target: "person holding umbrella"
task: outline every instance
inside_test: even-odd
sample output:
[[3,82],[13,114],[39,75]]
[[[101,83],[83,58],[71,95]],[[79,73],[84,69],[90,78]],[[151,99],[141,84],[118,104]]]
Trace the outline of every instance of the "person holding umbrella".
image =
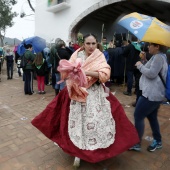
[[144,120],[146,117],[149,121],[152,132],[153,138],[152,144],[148,146],[147,150],[151,152],[156,151],[154,150],[162,148],[162,138],[161,136],[159,124],[157,116],[158,116],[158,111],[159,107],[165,96],[165,88],[159,76],[159,72],[161,75],[165,82],[166,82],[167,70],[168,68],[166,55],[164,54],[166,50],[165,46],[154,43],[150,43],[148,49],[149,47],[149,53],[152,54],[152,58],[144,65],[139,60],[135,65],[139,70],[142,74],[139,84],[140,90],[142,90],[142,96],[140,96],[136,105],[135,112],[134,111],[135,126],[137,130],[140,139],[140,143],[137,144],[133,146],[130,150],[140,151],[141,149],[141,145],[142,139],[144,132]]
[[135,65],[143,75],[140,78],[139,86],[142,91],[142,96],[140,96],[136,105],[135,112],[134,111],[135,126],[137,130],[141,142],[133,146],[130,150],[134,150],[138,151],[141,150],[141,145],[142,137],[144,133],[144,120],[146,117],[149,121],[152,133],[154,139],[152,143],[148,146],[147,150],[152,152],[158,149],[162,148],[162,139],[158,120],[157,116],[158,114],[158,110],[161,104],[165,97],[165,87],[163,81],[166,83],[167,72],[168,70],[167,58],[165,54],[167,50],[167,47],[170,47],[170,43],[169,39],[170,35],[170,27],[156,18],[151,16],[149,16],[135,12],[133,12],[121,18],[118,23],[127,29],[139,39],[142,41],[150,43],[148,47],[149,49],[149,53],[153,55],[150,60],[144,65],[138,60]]
[[32,65],[35,58],[35,56],[32,52],[33,48],[31,44],[24,44],[25,50],[26,48],[23,58],[24,56],[26,64],[25,67],[23,69],[25,81],[24,82],[24,91],[27,96],[27,94],[32,95],[33,93],[33,65]]

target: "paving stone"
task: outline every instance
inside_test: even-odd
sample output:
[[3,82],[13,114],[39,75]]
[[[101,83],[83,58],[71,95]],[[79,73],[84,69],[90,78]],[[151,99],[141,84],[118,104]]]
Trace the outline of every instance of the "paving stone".
[[[47,93],[43,96],[36,94],[30,96],[24,94],[23,90],[24,86],[23,82],[16,72],[14,74],[14,79],[10,81],[6,80],[6,71],[4,66],[4,69],[2,77],[2,82],[0,82],[0,89],[1,93],[0,98],[0,160],[0,170],[71,170],[73,169],[72,165],[75,158],[65,153],[51,141],[40,132],[30,123],[33,118],[41,112],[54,97],[54,91],[51,86],[45,86]],[[163,142],[163,148],[152,153],[147,152],[146,148],[151,143],[144,138],[147,136],[153,136],[148,121],[145,119],[145,131],[142,143],[142,151],[140,152],[127,151],[113,158],[94,164],[81,160],[81,165],[78,170],[104,170],[105,167],[109,170],[169,170],[170,164],[170,116],[169,114],[170,106],[165,105],[161,105],[158,116]],[[116,91],[115,95],[122,105],[128,118],[134,123],[133,113],[135,108],[131,106],[132,102],[135,101],[135,95],[129,96],[123,95],[123,91],[126,90],[126,86],[119,86],[113,85],[110,87],[112,92]],[[34,79],[34,91],[37,92],[37,83]],[[25,121],[20,119],[24,117],[28,118]]]

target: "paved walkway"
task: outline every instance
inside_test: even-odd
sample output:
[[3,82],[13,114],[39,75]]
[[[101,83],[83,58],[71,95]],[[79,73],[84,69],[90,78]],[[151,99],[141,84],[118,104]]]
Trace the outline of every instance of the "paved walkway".
[[[74,158],[66,154],[59,148],[55,145],[35,128],[31,125],[30,121],[45,108],[48,103],[54,98],[54,92],[51,86],[46,86],[46,94],[44,95],[35,94],[30,96],[28,95],[24,95],[23,88],[23,82],[21,77],[19,77],[15,69],[14,78],[11,80],[6,80],[6,72],[4,68],[3,69],[2,82],[0,82],[0,170],[73,170],[72,166]],[[146,148],[150,141],[151,131],[146,120],[146,128],[142,145],[142,152],[127,151],[111,159],[99,163],[93,164],[83,161],[81,163],[80,170],[145,170],[168,170],[170,166],[170,106],[162,105],[159,112],[159,118],[163,140],[163,149],[158,150],[153,153],[146,152]],[[133,116],[134,108],[130,105],[134,101],[135,95],[131,97],[122,95],[123,87],[112,86],[112,91],[116,91],[116,97],[118,98],[125,110],[129,118],[133,123]],[[37,91],[36,81],[34,81],[34,90]]]

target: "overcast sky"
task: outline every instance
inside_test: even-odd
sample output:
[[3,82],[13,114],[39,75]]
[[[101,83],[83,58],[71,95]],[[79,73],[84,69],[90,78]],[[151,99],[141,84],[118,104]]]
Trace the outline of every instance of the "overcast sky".
[[[33,14],[33,13],[30,8],[27,2],[27,0],[17,0],[17,4],[13,6],[13,8],[12,10],[18,13],[18,16],[13,19],[14,23],[14,25],[6,30],[6,35],[4,36],[11,38],[17,38],[21,40],[22,40],[28,37],[34,36],[35,27],[34,20],[34,15],[29,16],[22,18],[20,18],[20,14],[22,10],[28,15]],[[32,3],[35,7],[35,0],[32,0]]]

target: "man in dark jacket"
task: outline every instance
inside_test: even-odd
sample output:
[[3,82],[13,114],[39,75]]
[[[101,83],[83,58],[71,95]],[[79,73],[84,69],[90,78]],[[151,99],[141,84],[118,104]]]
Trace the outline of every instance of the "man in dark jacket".
[[137,48],[136,44],[132,42],[132,43],[127,45],[124,50],[123,54],[126,59],[125,60],[126,73],[127,79],[127,91],[123,92],[124,96],[125,95],[131,96],[132,94],[133,81],[134,71],[136,69],[135,64],[137,61],[140,61],[139,52],[140,54],[140,49]]
[[33,93],[33,66],[32,64],[35,58],[35,56],[32,52],[32,45],[30,44],[26,44],[28,45],[25,45],[26,50],[23,57],[25,58],[26,64],[24,68],[23,69],[25,82],[24,83],[24,91],[27,96],[27,94],[32,95]]

